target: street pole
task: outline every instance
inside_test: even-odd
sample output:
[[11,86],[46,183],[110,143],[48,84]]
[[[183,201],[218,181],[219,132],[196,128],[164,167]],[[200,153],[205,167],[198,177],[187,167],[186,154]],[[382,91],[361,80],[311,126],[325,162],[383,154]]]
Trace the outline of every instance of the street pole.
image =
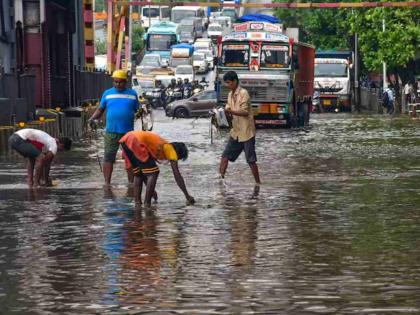
[[[387,70],[385,61],[383,61],[383,90],[384,92],[387,87],[387,79],[386,72]],[[385,20],[383,17],[382,22],[382,29],[384,33],[385,31]]]
[[355,46],[354,65],[354,70],[355,70],[354,74],[354,78],[355,96],[354,94],[355,100],[355,108],[358,112],[360,110],[360,106],[359,101],[360,103],[359,90],[359,70],[358,51],[358,35],[356,31],[355,36]]
[[[129,7],[129,19],[128,24],[129,22],[128,29],[128,47],[125,48],[128,50],[128,53],[126,53],[126,59],[127,70],[132,70],[132,21],[133,7],[131,4]],[[128,60],[127,58],[128,55]]]

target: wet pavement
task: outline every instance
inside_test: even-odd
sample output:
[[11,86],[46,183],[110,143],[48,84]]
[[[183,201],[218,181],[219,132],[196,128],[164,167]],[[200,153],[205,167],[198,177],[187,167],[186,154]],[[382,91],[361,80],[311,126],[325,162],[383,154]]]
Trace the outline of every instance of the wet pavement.
[[96,154],[103,152],[100,134],[77,145],[71,153],[59,155],[51,174],[60,181],[57,187],[30,191],[26,188],[24,164],[20,157],[1,157],[0,165],[0,314],[420,314],[420,186],[420,131],[419,122],[382,116],[365,116],[338,114],[313,115],[309,130],[258,130],[257,151],[263,184],[258,193],[243,157],[229,167],[225,186],[217,180],[218,161],[227,134],[223,133],[210,145],[209,124],[206,119],[170,120],[159,111],[154,129],[168,139],[188,142],[191,157],[179,166],[191,193],[198,203],[188,207],[175,183],[168,165],[162,165],[158,183],[159,203],[150,211],[135,209],[120,159],[116,164],[112,190],[104,190]]

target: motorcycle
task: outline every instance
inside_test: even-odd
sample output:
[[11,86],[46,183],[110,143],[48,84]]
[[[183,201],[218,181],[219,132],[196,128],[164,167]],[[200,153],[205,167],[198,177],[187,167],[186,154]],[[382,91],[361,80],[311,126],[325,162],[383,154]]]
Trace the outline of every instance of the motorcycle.
[[182,99],[182,93],[181,88],[177,87],[173,88],[168,87],[166,90],[167,103],[170,103],[176,100],[178,100]]
[[203,87],[204,90],[208,88],[209,87],[209,83],[206,81],[202,81],[198,83]]
[[192,90],[191,87],[184,87],[183,90],[183,98],[185,99],[190,98],[192,94]]
[[146,99],[150,102],[151,106],[155,109],[159,107],[165,107],[166,105],[166,104],[162,98],[162,90],[158,88],[155,88],[155,89],[148,91],[145,94]]
[[205,89],[201,86],[200,86],[193,88],[192,93],[192,95],[195,95],[203,91]]

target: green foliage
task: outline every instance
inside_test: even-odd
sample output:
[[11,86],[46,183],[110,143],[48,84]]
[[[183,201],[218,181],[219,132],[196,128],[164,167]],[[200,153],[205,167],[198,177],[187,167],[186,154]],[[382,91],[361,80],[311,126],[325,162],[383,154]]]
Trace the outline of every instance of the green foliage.
[[144,33],[144,28],[140,26],[133,26],[132,31],[132,51],[136,53],[137,53],[143,49],[144,45],[144,41],[143,37],[145,32]]
[[[298,27],[300,32],[300,40],[313,45],[318,49],[351,49],[349,33],[350,27],[348,19],[348,15],[352,12],[348,10],[320,9],[276,9],[276,16],[281,19],[286,27]],[[278,2],[286,2],[283,0],[275,1]]]
[[[363,62],[369,70],[380,70],[382,66],[382,62],[385,61],[389,69],[393,72],[397,73],[415,59],[416,55],[419,51],[420,43],[420,10],[417,8],[375,8],[356,12],[350,19],[352,31],[359,33],[359,40],[360,50],[363,56]],[[385,20],[385,32],[382,28],[382,21]]]
[[107,54],[107,44],[105,40],[96,39],[95,42],[95,51],[97,55]]

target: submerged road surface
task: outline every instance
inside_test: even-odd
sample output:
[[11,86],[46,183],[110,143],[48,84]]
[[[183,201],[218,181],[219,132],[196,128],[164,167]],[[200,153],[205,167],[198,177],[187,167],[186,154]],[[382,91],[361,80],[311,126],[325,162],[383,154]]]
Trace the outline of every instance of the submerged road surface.
[[263,183],[259,191],[253,187],[252,177],[243,157],[228,169],[226,185],[218,182],[217,169],[226,134],[216,137],[214,145],[210,144],[208,120],[169,120],[159,111],[155,130],[168,139],[188,142],[190,158],[180,166],[188,187],[198,204],[188,207],[174,181],[168,165],[162,165],[158,183],[159,203],[150,211],[136,211],[120,160],[115,167],[112,190],[104,190],[96,154],[103,154],[101,136],[78,143],[72,152],[60,155],[53,166],[52,175],[60,181],[58,187],[29,191],[26,186],[23,160],[17,156],[0,158],[0,314],[335,314],[420,314],[420,130],[418,122],[379,116],[313,115],[310,130],[259,130],[257,138],[258,161]]

